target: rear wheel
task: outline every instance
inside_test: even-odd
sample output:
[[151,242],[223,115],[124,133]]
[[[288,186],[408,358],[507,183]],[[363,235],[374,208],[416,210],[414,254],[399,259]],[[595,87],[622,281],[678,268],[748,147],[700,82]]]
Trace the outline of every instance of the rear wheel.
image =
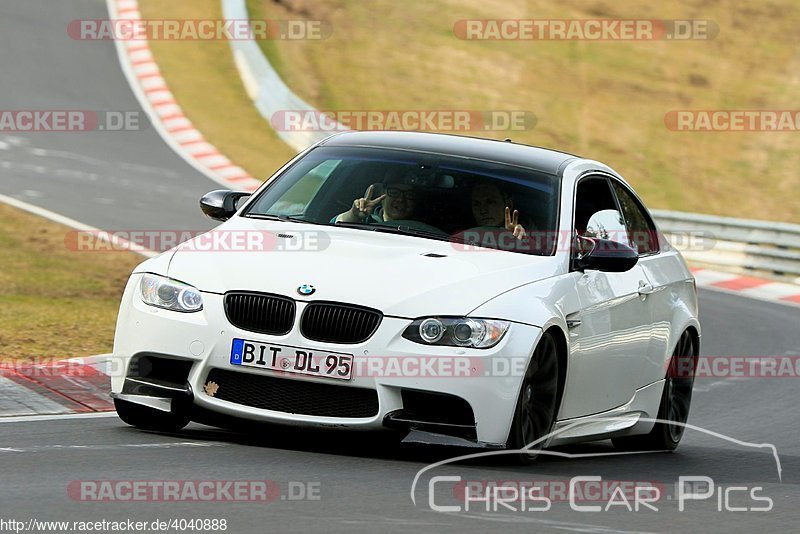
[[527,448],[528,452],[518,455],[517,460],[522,463],[531,463],[545,442],[539,440],[551,432],[555,419],[558,391],[559,366],[557,347],[552,335],[545,332],[536,347],[524,377],[513,420],[508,447],[512,449]]
[[148,407],[125,401],[118,399],[114,399],[115,408],[120,419],[127,424],[141,429],[164,432],[173,432],[183,429],[189,422],[189,417],[183,410],[176,412],[165,412]]
[[629,451],[642,450],[674,450],[678,445],[683,435],[689,414],[695,373],[696,359],[696,349],[694,340],[689,331],[685,331],[679,340],[670,362],[666,377],[657,419],[681,424],[656,423],[651,432],[645,435],[614,438],[612,442],[616,448]]

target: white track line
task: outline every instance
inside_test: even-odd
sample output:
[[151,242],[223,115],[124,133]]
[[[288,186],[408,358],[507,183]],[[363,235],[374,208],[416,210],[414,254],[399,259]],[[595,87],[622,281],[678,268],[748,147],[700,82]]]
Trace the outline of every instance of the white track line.
[[116,412],[92,412],[88,413],[78,413],[51,415],[34,415],[20,416],[0,417],[0,424],[7,423],[47,422],[48,421],[68,420],[77,419],[85,419],[104,418],[117,417]]
[[217,447],[224,446],[227,444],[212,442],[161,442],[159,443],[104,444],[70,445],[37,445],[21,447],[0,447],[0,453],[34,453],[54,451],[67,451],[71,450],[82,451],[117,450],[124,449],[158,449],[181,448],[194,448]]
[[0,194],[0,202],[52,221],[79,231],[89,232],[101,239],[127,251],[131,251],[146,257],[150,258],[158,255],[160,253],[140,246],[124,239],[113,236],[108,237],[108,233],[103,232],[99,229],[51,211],[5,195]]

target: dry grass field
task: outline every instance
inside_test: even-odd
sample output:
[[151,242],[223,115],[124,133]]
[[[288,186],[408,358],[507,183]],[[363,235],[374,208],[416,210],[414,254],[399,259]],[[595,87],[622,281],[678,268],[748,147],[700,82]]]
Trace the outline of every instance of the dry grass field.
[[[675,132],[665,127],[664,116],[673,109],[797,109],[795,95],[800,87],[800,54],[796,47],[795,21],[800,19],[800,4],[787,0],[733,2],[705,0],[683,0],[670,3],[569,0],[556,3],[540,0],[433,0],[406,2],[387,0],[247,0],[252,18],[325,20],[332,34],[324,40],[262,41],[263,48],[290,87],[318,108],[348,110],[458,109],[481,110],[527,110],[539,119],[531,130],[476,133],[554,148],[605,161],[629,179],[652,207],[766,219],[800,222],[800,132]],[[156,42],[152,47],[169,83],[187,113],[208,137],[233,159],[263,177],[291,154],[250,104],[237,77],[227,43],[217,42]],[[569,19],[610,18],[709,19],[720,28],[715,39],[680,41],[481,41],[457,39],[452,29],[458,19],[545,18]],[[220,17],[219,0],[140,0],[145,17]]]

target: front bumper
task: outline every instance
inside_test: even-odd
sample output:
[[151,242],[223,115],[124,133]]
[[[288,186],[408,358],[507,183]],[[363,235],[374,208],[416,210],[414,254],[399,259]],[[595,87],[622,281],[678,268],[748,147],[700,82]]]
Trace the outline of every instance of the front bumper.
[[[178,313],[145,305],[138,296],[138,285],[142,274],[134,274],[128,282],[119,313],[113,353],[112,394],[118,396],[131,391],[131,359],[146,353],[191,362],[185,386],[193,395],[193,403],[202,409],[233,417],[281,424],[366,430],[375,430],[408,419],[403,400],[404,392],[415,391],[451,395],[467,401],[474,415],[474,441],[489,446],[501,446],[506,443],[523,374],[542,329],[516,322],[497,346],[485,350],[426,346],[404,339],[401,335],[412,319],[385,317],[373,337],[361,344],[335,344],[306,340],[299,332],[297,321],[306,303],[298,302],[295,326],[287,335],[273,336],[242,330],[231,325],[225,316],[222,295],[203,293],[204,310],[194,313]],[[359,388],[375,391],[377,395],[377,413],[369,417],[337,417],[302,414],[254,407],[216,398],[205,389],[209,375],[214,369],[244,373],[306,383]],[[354,377],[346,381],[297,375],[232,365],[229,361],[233,338],[350,354],[354,356]],[[448,433],[447,424],[424,429],[444,434]],[[417,427],[412,421],[405,426],[411,430]]]

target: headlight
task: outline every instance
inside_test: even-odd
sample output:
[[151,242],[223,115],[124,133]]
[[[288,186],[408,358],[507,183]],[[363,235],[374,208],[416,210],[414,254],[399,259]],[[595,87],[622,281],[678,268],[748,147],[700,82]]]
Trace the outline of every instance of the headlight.
[[489,348],[495,346],[503,337],[510,326],[510,322],[491,319],[431,317],[414,320],[403,332],[403,338],[422,344],[444,346],[454,346],[472,348]]
[[430,344],[438,342],[443,336],[445,331],[445,327],[439,319],[433,318],[422,320],[418,327],[418,332],[421,339],[423,341]]
[[203,305],[202,296],[197,289],[187,284],[161,276],[152,274],[145,274],[141,280],[140,289],[141,298],[146,304],[179,312],[196,312],[202,310]]

